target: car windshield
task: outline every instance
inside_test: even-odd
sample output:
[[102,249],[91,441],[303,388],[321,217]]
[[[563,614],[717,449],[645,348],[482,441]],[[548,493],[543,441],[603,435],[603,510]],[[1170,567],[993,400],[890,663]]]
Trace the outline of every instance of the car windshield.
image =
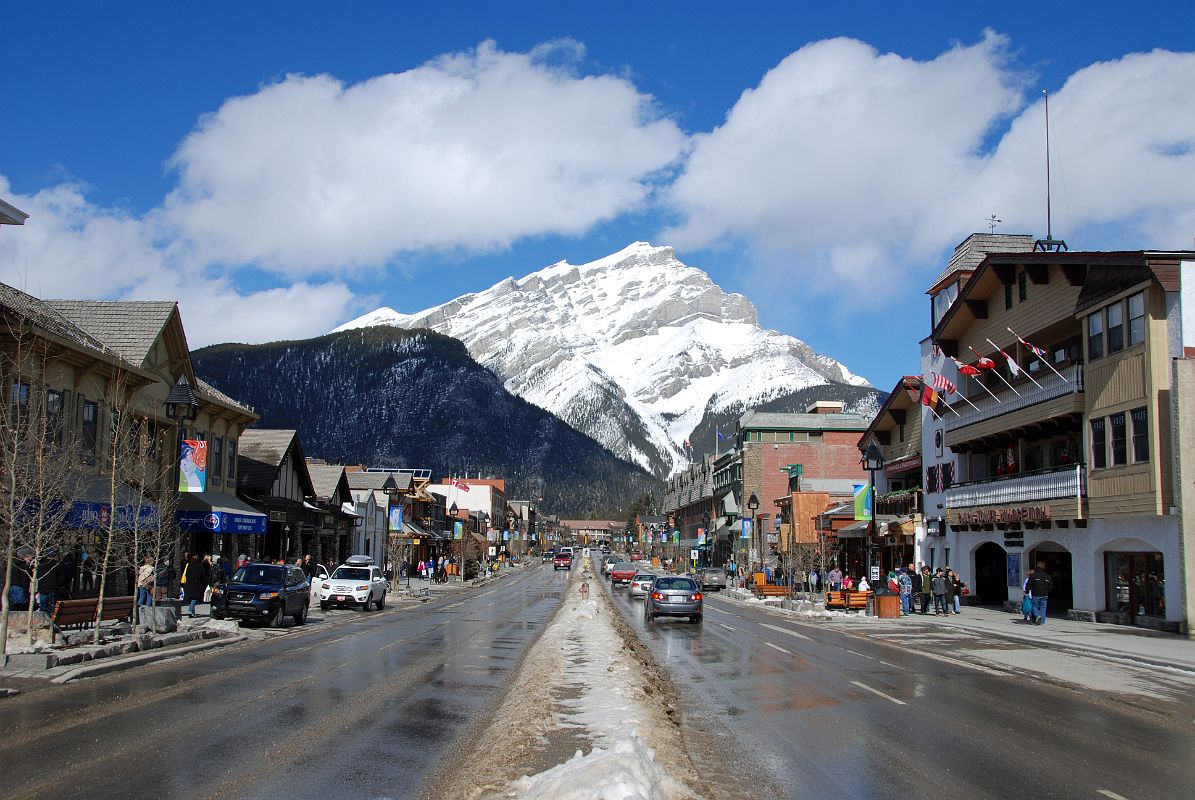
[[690,579],[676,577],[670,578],[666,577],[656,581],[654,588],[658,590],[673,590],[694,591],[697,589],[695,582]]
[[657,576],[653,574],[642,574],[636,574],[634,580],[638,581],[649,580],[647,581],[654,580]]
[[286,568],[278,565],[258,564],[250,564],[242,567],[234,573],[232,580],[239,583],[278,585],[283,585],[286,573]]
[[368,568],[348,567],[342,566],[337,568],[331,577],[334,579],[355,580],[370,580],[370,571]]
[[720,576],[722,575],[722,571],[718,569],[707,569],[703,571],[705,575]]

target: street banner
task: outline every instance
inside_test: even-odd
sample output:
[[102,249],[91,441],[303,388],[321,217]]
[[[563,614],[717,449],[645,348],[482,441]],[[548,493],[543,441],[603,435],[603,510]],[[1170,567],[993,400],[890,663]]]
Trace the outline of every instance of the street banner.
[[453,536],[454,540],[459,540],[463,539],[463,524],[460,520],[453,523]]
[[854,519],[858,521],[872,520],[871,495],[868,484],[854,484]]
[[697,528],[697,541],[698,545],[704,545],[706,541],[706,533],[704,528]]
[[182,442],[180,457],[179,482],[178,491],[188,493],[205,492],[206,486],[207,441],[187,439]]
[[511,537],[511,532],[508,530],[504,530],[503,533],[503,541],[510,541]]
[[402,531],[404,526],[404,507],[400,504],[389,507],[389,531]]
[[673,544],[678,544],[680,540],[680,530],[672,530],[672,540]]
[[741,521],[741,540],[748,540],[752,538],[753,520],[744,517]]

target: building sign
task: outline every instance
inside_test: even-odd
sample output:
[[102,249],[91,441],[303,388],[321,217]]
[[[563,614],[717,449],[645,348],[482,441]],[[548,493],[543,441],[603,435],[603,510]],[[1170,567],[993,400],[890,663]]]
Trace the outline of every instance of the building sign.
[[182,442],[180,455],[179,482],[178,492],[205,492],[206,485],[207,441],[187,439]]
[[1048,521],[1052,519],[1051,507],[1047,505],[1038,505],[988,509],[966,510],[956,510],[952,509],[948,511],[948,522],[952,525],[1004,524],[1011,523]]
[[1007,554],[1007,586],[1011,587],[1022,588],[1021,567],[1021,554]]
[[216,533],[231,533],[262,534],[266,532],[266,515],[238,513],[212,510],[214,511],[178,511],[177,516],[180,529],[187,532],[210,531]]

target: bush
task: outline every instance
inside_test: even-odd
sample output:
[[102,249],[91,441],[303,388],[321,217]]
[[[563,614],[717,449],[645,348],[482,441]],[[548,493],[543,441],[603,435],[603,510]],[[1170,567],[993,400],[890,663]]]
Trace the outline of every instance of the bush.
[[471,580],[478,577],[481,569],[479,561],[474,559],[471,559],[464,562],[463,577],[466,580]]

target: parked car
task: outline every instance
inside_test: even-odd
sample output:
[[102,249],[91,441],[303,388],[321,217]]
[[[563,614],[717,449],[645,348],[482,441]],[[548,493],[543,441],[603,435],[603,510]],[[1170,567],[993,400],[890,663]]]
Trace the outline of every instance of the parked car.
[[229,617],[266,622],[273,627],[281,627],[285,617],[291,616],[297,625],[305,624],[310,604],[310,584],[302,570],[292,566],[250,563],[236,570],[229,581],[212,588],[211,616],[217,620]]
[[686,616],[693,624],[700,624],[703,619],[703,597],[697,582],[691,578],[679,576],[664,576],[656,580],[644,603],[646,621],[653,621],[661,616]]
[[320,583],[319,587],[320,607],[325,610],[332,606],[361,606],[364,611],[369,611],[374,604],[378,610],[384,608],[386,596],[389,586],[381,572],[369,556],[353,556],[334,570],[331,576]]
[[704,568],[697,571],[693,576],[700,586],[703,591],[711,590],[718,591],[726,588],[726,581],[725,570],[718,568]]
[[610,573],[610,578],[613,585],[628,585],[639,571],[634,563],[628,562],[620,562],[613,567]]
[[554,571],[562,569],[571,570],[573,563],[573,556],[569,553],[565,553],[557,553],[553,559]]
[[657,575],[650,573],[637,573],[630,583],[629,592],[630,597],[644,597],[650,592],[653,582],[657,579]]

